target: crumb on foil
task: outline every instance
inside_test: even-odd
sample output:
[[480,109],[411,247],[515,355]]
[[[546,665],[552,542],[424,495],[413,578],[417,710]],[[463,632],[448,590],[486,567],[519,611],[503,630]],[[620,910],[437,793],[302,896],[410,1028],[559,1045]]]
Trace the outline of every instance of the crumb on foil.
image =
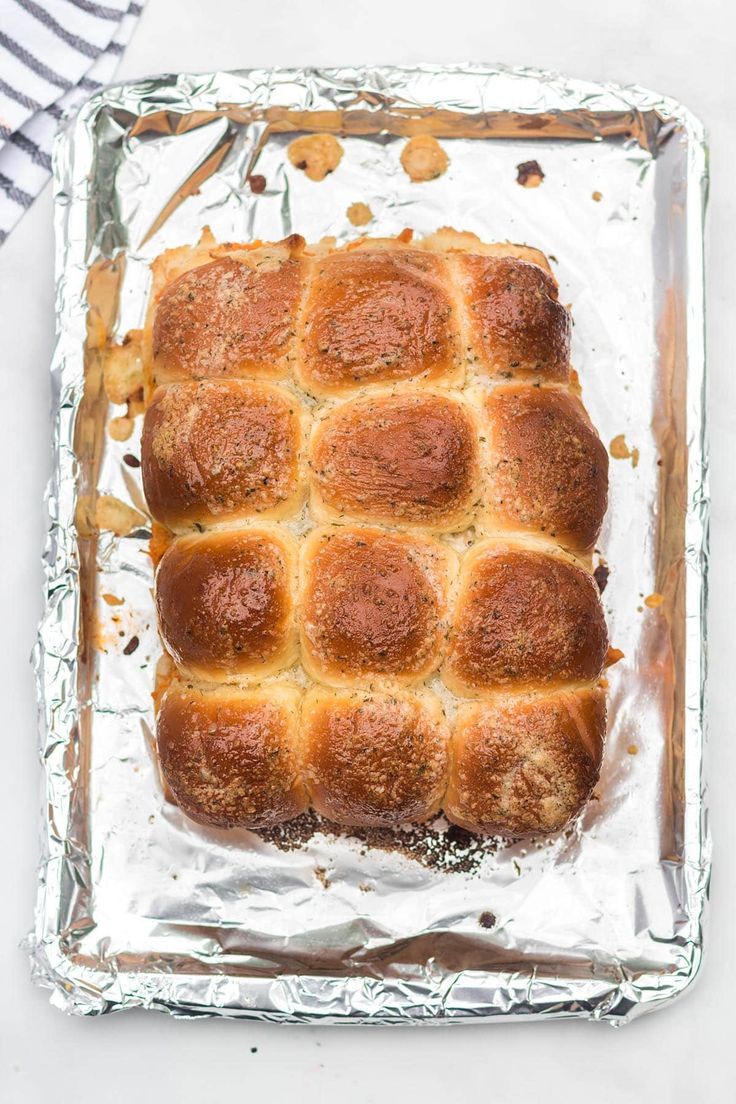
[[600,202],[603,197],[601,192],[597,190],[593,191],[591,196],[592,200],[596,202]]
[[348,219],[352,225],[357,227],[366,225],[371,222],[374,216],[369,205],[363,202],[355,202],[348,207],[346,213]]
[[637,467],[639,460],[639,449],[636,447],[629,447],[626,442],[625,434],[619,434],[612,439],[609,446],[610,455],[615,459],[622,460],[627,459],[631,459],[633,469]]
[[143,364],[141,352],[141,331],[131,331],[121,345],[110,346],[105,350],[103,368],[103,383],[106,394],[110,402],[117,404],[125,403],[143,388],[144,382]]
[[528,188],[533,188],[537,187],[543,182],[545,175],[538,161],[531,160],[517,164],[517,173],[516,182],[522,186]]
[[294,167],[304,172],[307,177],[314,181],[321,181],[338,167],[343,155],[343,148],[339,141],[332,135],[327,133],[316,133],[302,136],[292,141],[288,148],[289,160]]
[[608,583],[610,572],[609,568],[605,561],[601,561],[592,572],[600,594],[604,592]]
[[252,174],[247,177],[247,182],[252,193],[256,195],[264,193],[266,186],[266,177],[260,174]]
[[321,866],[316,866],[314,870],[314,876],[322,885],[325,889],[329,889],[332,883],[325,868]]
[[644,605],[651,609],[657,608],[663,604],[665,600],[663,595],[657,592],[653,592],[653,593],[644,598]]
[[125,416],[111,418],[108,427],[108,431],[111,438],[116,441],[123,442],[129,439],[132,434],[134,426],[133,420]]
[[609,647],[608,650],[605,661],[605,667],[607,668],[614,665],[624,658],[625,653],[619,649],[614,647]]
[[475,835],[453,825],[449,825],[441,818],[428,824],[408,825],[398,829],[369,828],[363,829],[342,827],[323,819],[311,810],[301,816],[272,828],[259,830],[256,835],[283,851],[292,851],[305,847],[317,832],[332,838],[348,838],[361,845],[361,853],[365,853],[370,849],[399,854],[428,868],[450,873],[477,874],[486,857],[497,852],[504,842],[498,838]]
[[118,536],[126,536],[135,530],[146,526],[147,520],[143,514],[111,495],[101,495],[97,500],[95,511],[95,527],[99,530],[111,531]]
[[400,157],[401,165],[406,173],[413,182],[426,182],[436,179],[444,174],[449,166],[449,158],[437,139],[430,135],[418,135],[409,139],[403,149]]

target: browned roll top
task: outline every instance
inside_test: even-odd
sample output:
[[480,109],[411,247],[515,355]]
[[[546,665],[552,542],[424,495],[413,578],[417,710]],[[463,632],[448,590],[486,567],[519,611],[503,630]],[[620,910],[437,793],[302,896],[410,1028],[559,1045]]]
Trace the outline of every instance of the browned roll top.
[[448,731],[441,711],[436,702],[395,695],[362,695],[313,690],[305,701],[302,719],[305,748],[305,777],[312,803],[318,813],[338,823],[357,826],[390,826],[405,821],[424,820],[438,812],[445,789],[448,764]]
[[458,259],[462,287],[469,304],[468,327],[469,349],[480,370],[490,376],[545,379],[551,381],[566,382],[569,374],[570,339],[570,318],[563,305],[559,303],[557,286],[552,276],[540,267],[514,257],[499,257],[460,255]]
[[602,672],[608,646],[606,627],[595,582],[589,573],[573,563],[540,551],[494,544],[476,549],[466,560],[452,628],[446,679],[455,691],[472,695],[483,691],[535,689],[597,679]]
[[562,829],[587,801],[598,778],[605,735],[605,696],[600,689],[592,688],[533,698],[505,697],[461,706],[455,731],[452,766],[444,806],[448,819],[470,830],[513,836],[550,833]]
[[166,289],[157,306],[152,335],[153,366],[156,382],[163,383],[179,380],[242,376],[247,374],[274,377],[284,374],[288,357],[294,340],[296,311],[303,283],[303,261],[294,257],[252,268],[245,259],[226,256],[185,272]]
[[598,536],[607,507],[608,453],[593,428],[582,404],[576,397],[562,390],[514,385],[496,389],[487,398],[485,404],[492,447],[492,463],[489,482],[491,507],[496,527],[542,533],[558,541],[563,547],[580,552],[590,552]]
[[299,236],[255,248],[204,244],[166,254],[154,265],[154,290],[145,341],[148,403],[142,441],[142,476],[148,505],[168,544],[155,576],[160,635],[179,672],[159,701],[157,729],[161,770],[176,801],[195,820],[221,827],[262,828],[296,816],[311,804],[324,818],[351,826],[391,826],[438,813],[472,831],[519,835],[556,832],[581,810],[597,780],[605,734],[605,699],[598,684],[606,657],[607,635],[600,599],[588,565],[606,510],[608,457],[570,381],[570,320],[542,256],[525,246],[491,246],[444,229],[425,241],[367,240],[346,248],[307,247]]
[[304,663],[314,678],[339,685],[354,679],[359,684],[376,676],[408,682],[427,675],[439,662],[446,608],[448,552],[441,544],[421,538],[387,533],[379,529],[337,528],[317,531],[308,539],[304,552],[301,620]]
[[405,250],[356,251],[334,254],[316,262],[306,305],[302,355],[300,359],[300,381],[306,390],[324,394],[360,384],[400,380],[418,376],[434,379],[460,368],[458,331],[451,298],[449,278],[444,260],[431,254]]
[[295,817],[307,808],[308,800],[303,781],[298,741],[300,695],[296,689],[282,686],[265,691],[244,691],[234,688],[206,690],[176,682],[167,690],[158,713],[157,740],[161,770],[177,802],[192,819],[217,827],[263,828]]
[[293,551],[281,536],[260,529],[177,539],[166,551],[156,573],[156,604],[161,634],[168,650],[183,670],[211,679],[250,674],[260,675],[294,660]]
[[349,402],[333,410],[318,428],[311,446],[310,463],[313,483],[323,503],[336,513],[387,523],[393,522],[439,529],[457,527],[468,520],[475,498],[479,496],[479,453],[476,426],[468,411],[456,400],[440,394],[404,394],[400,393]]
[[300,409],[294,396],[270,385],[251,382],[211,380],[178,384],[156,390],[145,419],[141,445],[143,484],[148,506],[156,521],[175,530],[252,515],[273,513],[295,499],[300,485],[299,454],[301,440]]

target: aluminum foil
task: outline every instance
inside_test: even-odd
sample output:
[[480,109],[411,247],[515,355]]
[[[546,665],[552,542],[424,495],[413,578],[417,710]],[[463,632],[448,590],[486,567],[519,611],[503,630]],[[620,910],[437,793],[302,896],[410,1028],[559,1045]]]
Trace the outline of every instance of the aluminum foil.
[[[641,89],[584,83],[526,69],[426,67],[269,71],[157,78],[107,89],[92,97],[58,140],[55,158],[58,340],[53,365],[56,465],[48,496],[50,527],[45,559],[47,606],[36,653],[46,791],[39,899],[30,949],[35,979],[52,989],[52,1003],[70,1012],[92,1014],[139,1005],[183,1015],[217,1014],[289,1021],[386,1023],[575,1016],[623,1022],[686,989],[699,967],[710,855],[702,776],[708,495],[703,413],[704,368],[702,234],[707,172],[703,128],[681,105]],[[574,312],[574,358],[588,409],[605,442],[623,433],[635,457],[611,461],[611,504],[599,551],[611,570],[604,596],[612,642],[625,656],[610,672],[610,729],[600,785],[581,821],[565,835],[529,842],[478,841],[438,825],[388,838],[332,836],[318,822],[268,837],[206,830],[187,820],[162,794],[151,749],[153,676],[159,649],[153,616],[146,527],[122,538],[77,527],[78,507],[104,492],[143,509],[135,438],[118,445],[104,430],[115,410],[104,399],[94,341],[86,341],[89,308],[118,338],[143,321],[151,260],[164,248],[195,241],[206,223],[219,240],[277,239],[295,230],[309,239],[356,237],[345,211],[356,200],[371,205],[371,234],[428,233],[443,225],[477,232],[485,240],[527,241],[552,255],[563,298]],[[338,133],[346,153],[338,171],[318,185],[288,165],[285,148],[297,132],[328,129]],[[447,175],[429,184],[412,184],[398,163],[405,136],[420,130],[440,136],[452,161]],[[516,165],[536,159],[546,176],[535,190],[518,186]],[[245,183],[253,172],[267,179],[261,195]]]

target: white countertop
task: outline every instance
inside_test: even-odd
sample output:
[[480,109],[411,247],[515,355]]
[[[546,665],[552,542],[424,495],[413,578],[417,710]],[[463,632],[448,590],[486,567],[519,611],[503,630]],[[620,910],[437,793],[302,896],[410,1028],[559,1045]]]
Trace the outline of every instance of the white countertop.
[[53,249],[49,187],[0,249],[0,325],[5,429],[0,435],[0,468],[3,496],[0,663],[5,708],[1,745],[4,884],[0,914],[0,1101],[7,1104],[176,1101],[180,1104],[261,1100],[364,1104],[427,1096],[434,1101],[561,1102],[719,1102],[734,1099],[729,1000],[736,978],[736,842],[735,833],[736,739],[727,689],[733,677],[734,585],[726,571],[736,537],[736,497],[732,483],[736,432],[736,304],[726,265],[736,254],[736,167],[734,15],[728,0],[623,0],[611,5],[583,0],[494,2],[490,0],[374,0],[369,4],[280,0],[257,4],[226,0],[150,0],[118,73],[121,79],[165,71],[226,69],[253,66],[476,60],[549,67],[583,78],[635,82],[677,97],[703,119],[710,133],[712,178],[707,257],[712,491],[710,787],[715,866],[705,965],[693,989],[676,1003],[621,1030],[585,1022],[497,1024],[412,1030],[276,1027],[262,1023],[214,1021],[181,1022],[159,1015],[136,1013],[83,1020],[67,1018],[48,1005],[48,994],[31,986],[25,954],[17,946],[30,926],[35,890],[39,772],[36,756],[35,693],[28,658],[41,608],[42,497],[50,466],[48,369],[53,339]]

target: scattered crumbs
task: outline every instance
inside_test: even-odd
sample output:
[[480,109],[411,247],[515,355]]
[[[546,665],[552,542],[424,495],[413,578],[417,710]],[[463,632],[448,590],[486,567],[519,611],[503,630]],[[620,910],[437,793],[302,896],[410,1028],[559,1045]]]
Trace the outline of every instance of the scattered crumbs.
[[375,828],[360,829],[343,827],[323,819],[311,809],[300,817],[257,833],[260,838],[283,851],[293,851],[307,846],[315,834],[319,833],[334,838],[340,837],[353,839],[363,845],[361,854],[365,854],[369,848],[402,855],[426,867],[449,873],[476,874],[487,856],[496,853],[506,841],[498,838],[475,835],[454,825],[448,825],[444,818],[420,825],[408,825],[399,829]]
[[348,207],[346,213],[348,219],[352,225],[357,227],[366,225],[373,220],[373,214],[369,205],[363,202],[355,202]]
[[610,572],[607,564],[602,560],[596,567],[593,573],[594,578],[599,590],[599,593],[602,594],[606,588],[608,581]]
[[103,365],[103,383],[106,394],[110,402],[117,404],[124,404],[143,387],[144,379],[141,351],[141,331],[131,331],[126,336],[122,345],[109,346],[105,351]]
[[123,650],[123,654],[127,656],[133,654],[138,647],[140,642],[138,636],[134,635],[128,642]]
[[127,400],[127,416],[130,420],[141,415],[145,412],[145,403],[143,399],[143,392],[142,389]]
[[331,885],[331,881],[327,874],[326,868],[319,866],[315,867],[314,874],[318,881],[322,884],[325,889],[329,889]]
[[362,882],[357,885],[359,890],[359,891],[365,893],[374,892],[374,887],[367,883]]
[[609,647],[608,650],[604,666],[609,667],[615,664],[624,658],[625,653],[619,649],[614,647]]
[[149,825],[153,825],[155,821],[155,817],[154,814],[150,814],[148,818],[148,821]]
[[141,464],[140,460],[133,453],[127,453],[123,456],[123,460],[126,465],[133,468],[140,468]]
[[624,434],[619,434],[611,440],[609,447],[610,455],[615,459],[631,459],[632,463],[632,467],[636,468],[639,461],[639,450],[637,447],[629,448],[626,442]]
[[596,190],[597,191],[593,191],[592,196],[593,201],[597,202],[601,201],[603,197],[601,192]]
[[515,858],[513,861],[513,865],[517,876],[521,876],[521,868],[517,860]]
[[400,161],[403,169],[413,182],[426,182],[436,179],[444,174],[449,166],[449,158],[437,139],[430,135],[416,135],[408,140],[404,147],[400,156]]
[[644,600],[644,605],[651,609],[659,608],[664,602],[664,597],[661,593],[654,592],[646,597]]
[[517,183],[524,187],[531,188],[538,187],[544,179],[545,175],[537,160],[530,160],[517,165]]
[[110,495],[101,495],[96,501],[95,516],[96,525],[99,530],[108,530],[119,536],[125,536],[145,525],[146,518],[136,510]]
[[103,593],[102,597],[106,604],[110,606],[118,606],[124,604],[124,599],[118,597],[110,593]]
[[252,174],[247,177],[247,181],[251,191],[254,194],[262,194],[266,187],[266,177],[260,174]]
[[178,880],[178,876],[179,877],[177,873],[173,873],[171,876],[173,880]]
[[627,748],[627,753],[632,756],[638,754],[638,747],[634,744],[630,744]]
[[547,255],[549,261],[556,264],[559,263],[558,259],[555,255],[551,253]]
[[496,916],[491,911],[483,911],[479,917],[479,926],[485,929],[492,929],[496,923]]
[[288,148],[289,160],[294,167],[304,172],[307,177],[314,181],[321,181],[338,167],[343,155],[343,149],[340,143],[333,135],[325,133],[316,133],[302,136],[292,141]]
[[134,421],[126,416],[119,416],[111,419],[108,426],[108,431],[111,438],[116,441],[123,442],[129,439],[132,434],[134,426]]
[[252,1046],[251,1048],[250,1046],[250,1053],[254,1054],[258,1052],[258,1048],[256,1046]]

